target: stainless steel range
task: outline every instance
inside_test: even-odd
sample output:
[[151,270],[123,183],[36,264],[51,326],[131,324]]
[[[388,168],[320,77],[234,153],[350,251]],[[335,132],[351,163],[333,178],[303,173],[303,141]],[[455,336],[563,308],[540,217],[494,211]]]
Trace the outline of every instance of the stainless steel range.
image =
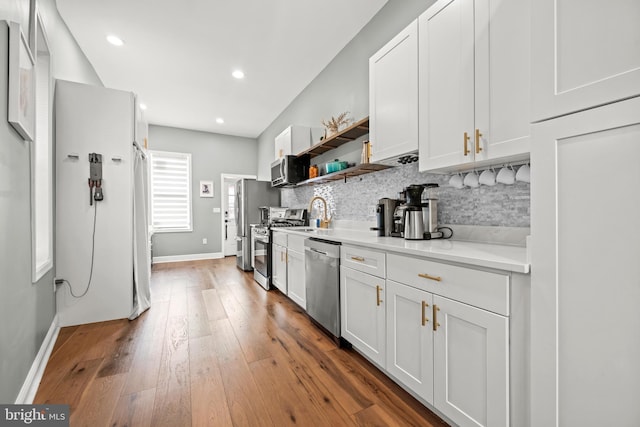
[[260,208],[262,212],[263,223],[259,226],[253,227],[252,238],[254,251],[253,252],[254,280],[267,290],[271,287],[271,230],[276,228],[308,225],[307,213],[306,209],[292,209],[268,207],[270,208]]

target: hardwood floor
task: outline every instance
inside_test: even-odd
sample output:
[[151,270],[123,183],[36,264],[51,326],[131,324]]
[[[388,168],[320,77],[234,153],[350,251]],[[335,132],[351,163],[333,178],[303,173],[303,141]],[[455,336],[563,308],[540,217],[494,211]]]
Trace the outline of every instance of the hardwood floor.
[[301,309],[278,291],[265,292],[252,278],[252,273],[244,273],[235,267],[235,257],[219,260],[155,265],[152,274],[152,308],[135,321],[119,320],[65,328],[61,329],[34,402],[70,404],[72,426],[285,426],[443,426],[447,425],[389,379],[353,350],[339,348],[313,325]]

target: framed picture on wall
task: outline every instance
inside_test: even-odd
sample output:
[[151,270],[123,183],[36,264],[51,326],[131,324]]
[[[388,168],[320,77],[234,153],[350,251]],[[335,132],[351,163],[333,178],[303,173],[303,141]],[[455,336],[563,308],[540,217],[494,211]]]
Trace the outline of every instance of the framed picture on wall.
[[200,181],[200,197],[203,198],[213,198],[214,196],[213,181]]
[[28,141],[33,141],[35,126],[35,61],[26,38],[21,29],[20,24],[11,21],[10,26],[9,55],[8,121],[23,138]]

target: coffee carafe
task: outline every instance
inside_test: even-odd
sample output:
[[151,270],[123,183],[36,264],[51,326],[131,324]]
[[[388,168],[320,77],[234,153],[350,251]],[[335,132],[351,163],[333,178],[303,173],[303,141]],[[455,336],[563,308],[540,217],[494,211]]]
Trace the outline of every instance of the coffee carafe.
[[422,194],[426,185],[415,184],[407,187],[405,190],[407,198],[406,208],[404,214],[404,231],[403,235],[406,240],[420,240],[424,239],[424,223],[422,209]]

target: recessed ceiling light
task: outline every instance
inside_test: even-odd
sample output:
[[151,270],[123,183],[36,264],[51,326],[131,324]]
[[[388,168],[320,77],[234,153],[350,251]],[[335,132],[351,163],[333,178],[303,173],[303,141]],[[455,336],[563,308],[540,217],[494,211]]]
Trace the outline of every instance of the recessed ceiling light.
[[225,123],[224,122],[224,119],[222,118],[216,118],[216,123],[221,124]]
[[107,37],[107,41],[113,45],[116,46],[122,46],[124,43],[124,41],[118,37],[114,35],[108,35]]
[[139,106],[141,110],[145,110],[147,109],[147,105],[143,103],[140,103]]
[[235,70],[234,72],[233,70],[232,76],[237,79],[243,79],[245,75],[243,71],[241,70]]

